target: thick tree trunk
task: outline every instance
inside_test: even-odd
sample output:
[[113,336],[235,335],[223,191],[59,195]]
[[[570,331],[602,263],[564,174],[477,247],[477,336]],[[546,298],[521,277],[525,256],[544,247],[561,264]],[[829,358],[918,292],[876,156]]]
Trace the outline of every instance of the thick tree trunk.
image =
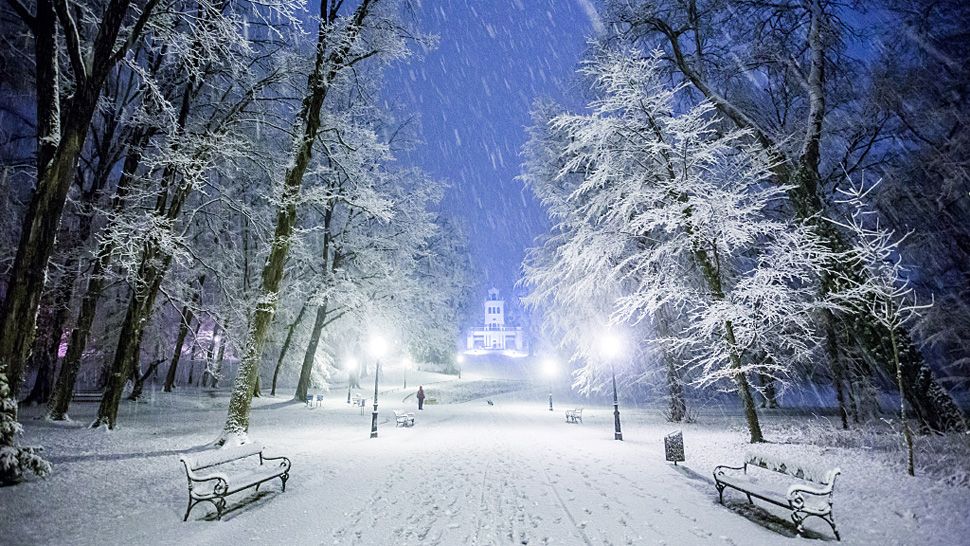
[[291,345],[294,333],[296,329],[302,320],[308,307],[307,303],[304,303],[295,319],[288,327],[287,334],[281,349],[273,374],[271,389],[271,397],[276,395],[278,376],[285,358]]
[[319,131],[321,120],[321,111],[331,84],[340,71],[370,9],[373,0],[363,0],[357,8],[341,42],[328,55],[327,40],[332,27],[324,22],[334,23],[338,7],[329,10],[328,1],[321,2],[321,21],[318,31],[314,68],[309,77],[306,94],[294,127],[303,127],[295,143],[293,160],[284,177],[281,204],[277,212],[276,225],[269,255],[262,271],[260,293],[243,349],[243,357],[229,404],[222,442],[227,441],[229,436],[242,437],[247,433],[253,392],[256,386],[265,340],[275,312],[286,258],[289,250],[297,212],[296,203],[305,173],[312,157],[312,148]]

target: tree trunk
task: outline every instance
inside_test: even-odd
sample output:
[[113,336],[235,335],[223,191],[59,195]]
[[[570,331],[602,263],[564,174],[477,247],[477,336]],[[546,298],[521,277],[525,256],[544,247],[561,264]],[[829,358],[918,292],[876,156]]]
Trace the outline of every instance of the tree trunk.
[[158,368],[165,359],[156,359],[149,364],[149,366],[143,374],[136,374],[132,391],[127,400],[135,401],[139,400],[143,391],[145,381],[156,372]]
[[184,342],[189,328],[193,319],[193,306],[197,304],[201,296],[201,292],[207,275],[203,274],[198,278],[198,287],[193,294],[191,304],[183,306],[181,313],[182,321],[180,321],[175,347],[169,368],[166,375],[166,380],[162,390],[165,392],[171,392],[175,385],[176,375]]
[[188,386],[193,384],[193,374],[195,365],[198,360],[199,349],[201,348],[201,344],[199,342],[199,333],[201,326],[201,322],[198,322],[193,332],[193,339],[190,354],[190,367],[187,382]]
[[737,345],[732,322],[727,320],[724,324],[725,334],[725,340],[729,346],[731,367],[736,370],[734,376],[749,430],[751,444],[764,442],[764,438],[760,427],[760,423],[751,390],[745,375],[741,370],[742,366],[740,356],[737,351]]
[[327,317],[327,305],[325,301],[317,310],[313,327],[303,361],[301,368],[301,372],[294,396],[294,400],[299,401],[305,400],[309,388],[312,371],[315,362],[315,358],[321,336]]
[[780,406],[777,401],[777,394],[774,379],[765,374],[759,373],[758,378],[761,384],[763,399],[761,407],[769,409],[776,409]]
[[669,420],[672,422],[683,422],[687,417],[687,412],[686,399],[682,379],[673,359],[669,355],[665,355],[664,358],[666,365],[667,378],[669,397]]
[[218,387],[219,380],[221,379],[221,375],[226,343],[225,336],[220,339],[219,347],[214,369],[212,373],[212,382],[211,387],[214,389]]
[[287,334],[281,349],[275,369],[273,374],[271,390],[271,396],[275,396],[276,394],[278,376],[283,362],[291,344],[295,330],[302,320],[308,307],[306,301],[302,306],[296,318],[289,326],[287,330]]
[[371,7],[371,0],[361,0],[340,43],[328,54],[327,39],[332,27],[324,22],[334,23],[338,7],[328,10],[328,2],[321,2],[321,18],[316,46],[314,68],[309,77],[307,89],[295,126],[303,128],[295,143],[293,160],[284,177],[281,204],[277,211],[276,226],[269,254],[262,271],[260,293],[245,342],[242,360],[230,400],[223,436],[218,443],[225,443],[230,436],[244,437],[248,431],[251,402],[258,378],[264,343],[275,312],[286,259],[296,221],[297,208],[296,203],[305,173],[312,157],[312,147],[320,128],[322,108],[331,84],[342,69],[351,48]]
[[183,319],[180,323],[175,346],[170,365],[166,375],[166,380],[163,388],[163,392],[171,392],[175,385],[176,376],[177,370],[184,344],[193,315],[192,309],[186,305],[182,310],[182,314]]
[[902,370],[900,363],[897,339],[893,333],[893,329],[890,328],[890,335],[893,352],[894,363],[896,370],[896,380],[900,395],[900,415],[904,439],[907,449],[907,473],[911,476],[915,476],[914,453],[914,449],[912,433],[906,414],[906,406],[905,385]]

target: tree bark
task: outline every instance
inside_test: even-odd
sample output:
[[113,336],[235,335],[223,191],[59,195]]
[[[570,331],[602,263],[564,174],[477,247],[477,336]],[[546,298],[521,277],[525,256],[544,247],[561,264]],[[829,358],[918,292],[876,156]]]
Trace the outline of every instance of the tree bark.
[[305,400],[309,387],[313,367],[323,328],[326,322],[328,311],[326,301],[317,309],[314,323],[306,350],[301,368],[301,372],[294,396],[294,400],[299,401]]
[[165,392],[171,392],[175,384],[177,370],[184,342],[189,328],[193,319],[193,306],[197,304],[200,298],[201,292],[205,282],[206,275],[204,274],[198,278],[198,287],[193,294],[191,305],[187,305],[183,306],[181,314],[182,319],[180,322],[175,347],[169,368],[166,375],[166,380],[162,390]]
[[289,326],[287,330],[287,334],[281,349],[273,374],[271,390],[271,397],[276,395],[278,375],[281,369],[283,362],[291,344],[295,330],[302,321],[308,306],[306,302],[302,305],[296,318]]

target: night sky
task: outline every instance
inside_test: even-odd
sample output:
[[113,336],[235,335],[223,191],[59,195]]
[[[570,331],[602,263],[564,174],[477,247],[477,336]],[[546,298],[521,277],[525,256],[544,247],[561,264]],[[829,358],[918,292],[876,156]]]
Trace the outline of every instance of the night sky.
[[385,87],[398,112],[418,114],[423,144],[401,158],[403,162],[419,166],[434,177],[451,184],[443,203],[443,211],[464,225],[469,237],[472,264],[481,296],[493,284],[507,295],[518,278],[524,252],[548,226],[548,220],[529,191],[515,177],[520,174],[521,150],[530,120],[529,111],[536,98],[563,100],[575,90],[575,71],[597,20],[588,0],[418,0],[415,14],[420,30],[438,35],[440,40],[438,48],[392,69]]

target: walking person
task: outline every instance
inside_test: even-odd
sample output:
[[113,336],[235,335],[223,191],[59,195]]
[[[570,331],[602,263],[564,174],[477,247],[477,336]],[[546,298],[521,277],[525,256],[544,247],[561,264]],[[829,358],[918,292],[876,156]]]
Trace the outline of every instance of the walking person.
[[419,386],[416,397],[417,397],[418,403],[418,408],[419,410],[423,410],[423,406],[425,398],[425,394],[423,390],[423,386]]

